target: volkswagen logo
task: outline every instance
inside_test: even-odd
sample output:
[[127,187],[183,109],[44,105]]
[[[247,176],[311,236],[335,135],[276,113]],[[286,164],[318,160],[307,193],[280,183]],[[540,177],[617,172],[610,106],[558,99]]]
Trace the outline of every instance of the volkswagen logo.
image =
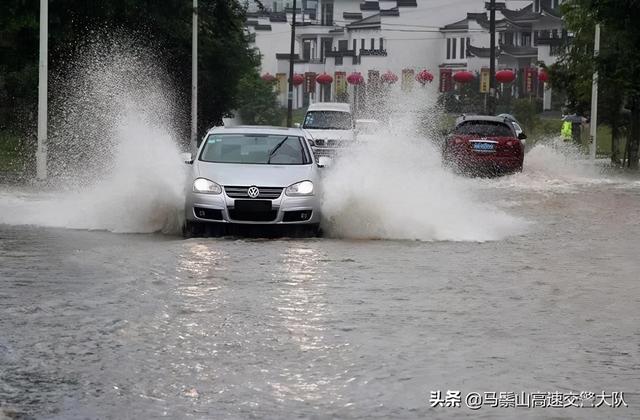
[[254,186],[253,186],[248,189],[247,193],[250,198],[255,198],[259,196],[260,192],[258,188]]

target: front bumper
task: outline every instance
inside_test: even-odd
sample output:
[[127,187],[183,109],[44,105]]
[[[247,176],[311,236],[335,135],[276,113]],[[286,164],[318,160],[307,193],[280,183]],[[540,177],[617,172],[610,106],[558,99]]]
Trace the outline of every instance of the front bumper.
[[271,201],[272,213],[261,212],[251,213],[235,211],[235,199],[227,196],[226,192],[217,195],[188,192],[185,202],[185,217],[187,221],[251,225],[316,225],[320,223],[320,201],[317,195],[293,197],[287,196],[283,190],[278,198],[264,201]]

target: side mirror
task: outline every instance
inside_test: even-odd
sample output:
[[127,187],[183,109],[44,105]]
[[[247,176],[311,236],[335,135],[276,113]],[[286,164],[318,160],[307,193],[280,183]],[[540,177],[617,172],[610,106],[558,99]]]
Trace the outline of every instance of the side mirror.
[[294,123],[294,127],[296,128],[300,128],[301,126],[301,124],[299,123]]
[[326,167],[331,166],[332,160],[330,157],[326,156],[320,156],[317,161],[317,165],[320,167]]
[[183,153],[181,153],[181,159],[185,162],[183,163],[191,164],[193,163],[192,154],[187,152]]
[[523,132],[522,132],[518,134],[518,138],[519,140],[523,140],[527,139],[527,135]]

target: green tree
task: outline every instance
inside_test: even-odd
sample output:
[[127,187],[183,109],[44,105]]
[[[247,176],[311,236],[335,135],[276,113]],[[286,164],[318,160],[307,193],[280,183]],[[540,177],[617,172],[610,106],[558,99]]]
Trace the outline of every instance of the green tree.
[[[624,123],[622,108],[625,104],[631,112],[631,126],[627,143],[627,166],[638,169],[638,153],[640,138],[640,89],[635,82],[640,73],[640,53],[637,49],[637,43],[640,39],[640,28],[634,20],[640,17],[640,3],[634,0],[568,0],[562,6],[563,14],[568,28],[574,35],[571,48],[566,51],[557,63],[550,68],[552,86],[564,91],[567,95],[570,110],[585,115],[590,107],[591,91],[591,74],[597,69],[599,76],[599,109],[602,120],[612,125],[612,162],[617,163],[620,159],[618,143]],[[602,25],[603,40],[598,58],[593,58],[593,47],[594,32],[596,21]]]
[[283,112],[277,104],[277,99],[273,84],[262,80],[256,71],[244,75],[240,80],[238,87],[238,94],[237,101],[238,111],[243,123],[247,124],[272,125],[281,125],[283,118]]
[[[50,0],[49,5],[49,67],[52,74],[65,69],[78,47],[96,31],[132,34],[140,44],[157,52],[157,59],[165,63],[183,101],[179,106],[189,110],[191,62],[191,24],[192,4],[191,0],[165,0],[161,2],[146,0],[112,0],[108,1]],[[246,75],[256,73],[260,56],[250,47],[247,33],[244,29],[245,10],[238,0],[200,0],[199,11],[199,132],[219,122],[236,107],[239,81]],[[23,0],[3,0],[0,16],[0,127],[20,128],[24,132],[33,132],[37,95],[39,5],[37,1]],[[184,129],[188,132],[188,118],[184,119]],[[49,94],[56,95],[52,89]]]

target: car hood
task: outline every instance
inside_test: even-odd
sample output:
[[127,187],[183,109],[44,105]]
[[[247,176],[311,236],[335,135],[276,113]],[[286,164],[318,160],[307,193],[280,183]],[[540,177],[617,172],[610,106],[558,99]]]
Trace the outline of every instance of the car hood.
[[315,140],[317,139],[332,140],[354,140],[354,130],[333,130],[311,129],[306,129],[304,130],[308,135],[308,136]]
[[314,181],[315,170],[314,164],[304,165],[284,165],[238,164],[212,163],[200,161],[196,161],[195,173],[196,177],[201,177],[209,179],[223,186],[250,186],[254,185],[268,187],[286,187],[299,181],[308,180]]

